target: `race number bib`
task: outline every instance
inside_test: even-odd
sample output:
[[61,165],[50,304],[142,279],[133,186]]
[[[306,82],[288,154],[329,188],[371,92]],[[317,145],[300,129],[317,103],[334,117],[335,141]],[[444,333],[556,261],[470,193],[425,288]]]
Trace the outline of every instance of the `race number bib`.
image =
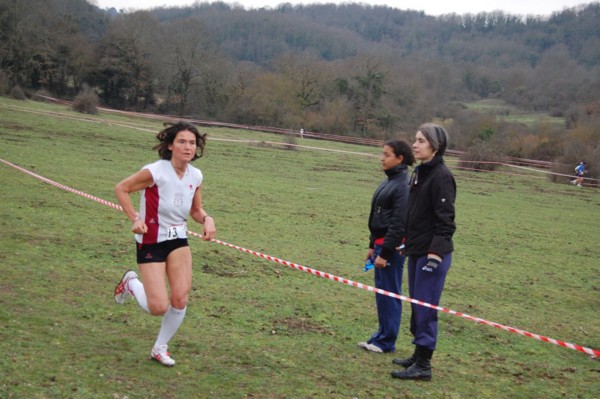
[[185,225],[178,225],[176,226],[169,226],[167,229],[167,240],[171,240],[185,237]]

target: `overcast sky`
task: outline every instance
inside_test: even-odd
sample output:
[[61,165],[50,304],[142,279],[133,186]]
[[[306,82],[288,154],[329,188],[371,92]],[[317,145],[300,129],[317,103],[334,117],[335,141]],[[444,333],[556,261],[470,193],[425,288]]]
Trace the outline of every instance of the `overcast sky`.
[[[438,15],[451,13],[462,14],[494,11],[499,10],[512,15],[549,15],[556,11],[561,11],[565,8],[569,8],[582,4],[589,4],[597,0],[469,0],[366,0],[358,1],[336,0],[319,0],[315,1],[297,0],[286,1],[282,0],[240,0],[236,1],[224,0],[225,3],[241,5],[247,9],[266,7],[275,7],[281,3],[302,4],[331,3],[360,3],[374,5],[385,5],[400,9],[422,10],[429,15]],[[190,5],[196,2],[195,0],[87,0],[103,8],[114,7],[118,9],[147,9],[159,6],[177,6]],[[214,2],[211,0],[203,0],[202,2]]]

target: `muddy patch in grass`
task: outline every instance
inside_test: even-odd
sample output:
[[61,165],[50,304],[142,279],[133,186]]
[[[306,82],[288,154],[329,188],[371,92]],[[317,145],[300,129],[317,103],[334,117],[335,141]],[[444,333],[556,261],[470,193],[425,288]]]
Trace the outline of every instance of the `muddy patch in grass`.
[[272,325],[271,334],[292,335],[311,333],[335,335],[330,326],[324,325],[304,317],[288,317],[274,320]]

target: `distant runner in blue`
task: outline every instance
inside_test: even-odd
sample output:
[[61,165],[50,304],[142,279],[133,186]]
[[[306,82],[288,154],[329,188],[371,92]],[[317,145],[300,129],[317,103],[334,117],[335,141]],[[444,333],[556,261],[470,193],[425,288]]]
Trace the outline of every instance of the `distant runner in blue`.
[[578,186],[578,187],[582,187],[582,184],[584,180],[584,175],[587,173],[585,160],[584,162],[583,160],[580,164],[575,167],[576,178],[575,179],[571,181],[571,183]]

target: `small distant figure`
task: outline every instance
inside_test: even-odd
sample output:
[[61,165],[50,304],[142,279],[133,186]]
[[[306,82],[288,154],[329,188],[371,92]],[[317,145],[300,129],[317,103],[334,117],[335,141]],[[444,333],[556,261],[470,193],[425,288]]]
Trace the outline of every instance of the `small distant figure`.
[[304,138],[304,134],[305,132],[304,128],[301,128],[300,131],[300,137],[303,138]]
[[575,167],[576,177],[574,180],[571,180],[571,183],[576,186],[581,187],[584,180],[584,175],[587,174],[586,166],[586,162],[582,161]]

